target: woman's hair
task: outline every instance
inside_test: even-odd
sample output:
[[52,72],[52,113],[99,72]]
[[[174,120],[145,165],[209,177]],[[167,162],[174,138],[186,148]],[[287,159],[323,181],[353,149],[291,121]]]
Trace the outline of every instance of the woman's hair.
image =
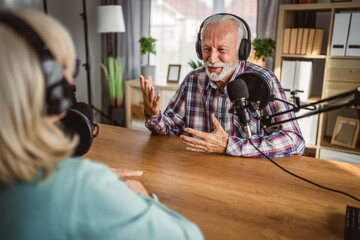
[[246,28],[242,22],[237,18],[231,15],[227,14],[221,15],[217,15],[215,14],[207,19],[204,23],[203,27],[202,28],[201,38],[203,38],[203,34],[205,29],[210,25],[215,23],[219,23],[230,20],[234,22],[236,25],[238,36],[238,46],[240,46],[240,43],[243,38],[248,38],[247,33],[248,35]]
[[[50,176],[56,166],[56,161],[67,157],[71,155],[77,143],[78,138],[69,139],[58,126],[59,116],[47,116],[45,112],[45,80],[38,55],[25,38],[6,25],[0,22],[0,149],[0,182],[7,184],[30,181],[37,177],[40,171],[44,170],[44,178]],[[27,22],[40,36],[64,70],[71,73],[74,67],[75,57],[75,51],[70,35],[60,23],[40,12],[32,10],[11,11]]]

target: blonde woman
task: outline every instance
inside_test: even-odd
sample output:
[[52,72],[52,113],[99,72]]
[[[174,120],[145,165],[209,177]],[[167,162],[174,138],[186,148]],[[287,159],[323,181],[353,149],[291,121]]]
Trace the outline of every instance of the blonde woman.
[[79,138],[68,139],[58,127],[58,121],[63,116],[68,105],[66,89],[73,81],[75,54],[74,47],[69,33],[55,20],[39,12],[30,10],[14,11],[0,11],[0,239],[202,239],[203,237],[198,227],[149,196],[142,184],[134,180],[121,181],[117,176],[126,176],[139,175],[139,173],[124,170],[115,172],[106,166],[86,159],[70,158]]

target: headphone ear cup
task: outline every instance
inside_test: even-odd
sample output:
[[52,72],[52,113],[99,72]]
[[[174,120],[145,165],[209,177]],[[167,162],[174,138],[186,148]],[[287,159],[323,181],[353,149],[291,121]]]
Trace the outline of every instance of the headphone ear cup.
[[201,40],[199,38],[199,36],[195,44],[196,51],[197,57],[201,60],[203,59],[201,45]]
[[59,114],[69,109],[72,103],[72,98],[73,92],[71,86],[65,78],[63,74],[63,69],[59,65],[56,60],[50,58],[42,61],[42,66],[46,83],[46,110],[48,115]]
[[239,53],[238,51],[239,59],[240,60],[247,60],[250,54],[251,48],[251,43],[249,39],[243,38],[241,41],[239,48]]
[[81,156],[88,152],[89,149],[92,143],[93,138],[93,134],[91,124],[88,118],[81,112],[75,109],[71,108],[67,111],[66,115],[61,121],[63,125],[64,131],[67,135],[72,136],[75,134],[79,135],[79,141],[78,145],[75,150],[75,152],[72,156]]

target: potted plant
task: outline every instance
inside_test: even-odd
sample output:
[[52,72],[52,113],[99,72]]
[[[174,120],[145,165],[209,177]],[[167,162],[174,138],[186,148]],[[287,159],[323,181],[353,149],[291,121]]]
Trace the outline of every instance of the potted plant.
[[203,62],[198,60],[194,61],[192,60],[188,62],[189,66],[193,69],[196,69],[202,66],[203,66]]
[[123,59],[120,57],[108,57],[108,64],[107,68],[102,62],[100,65],[104,73],[106,80],[108,81],[109,93],[111,104],[109,107],[109,112],[110,118],[114,121],[116,121],[122,125],[125,121],[125,114],[123,104],[124,94],[123,71]]
[[260,64],[257,62],[257,64],[264,66],[266,58],[271,57],[272,53],[275,48],[275,46],[276,42],[270,38],[265,38],[263,39],[255,38],[252,43],[254,56],[254,60],[257,61],[263,61]]
[[141,48],[141,55],[149,54],[148,55],[148,59],[147,64],[142,66],[141,69],[141,73],[145,78],[150,75],[150,76],[155,77],[156,69],[154,65],[150,65],[150,54],[152,54],[156,55],[156,45],[155,45],[157,40],[155,39],[150,36],[148,37],[144,37],[144,36],[140,38],[139,41]]

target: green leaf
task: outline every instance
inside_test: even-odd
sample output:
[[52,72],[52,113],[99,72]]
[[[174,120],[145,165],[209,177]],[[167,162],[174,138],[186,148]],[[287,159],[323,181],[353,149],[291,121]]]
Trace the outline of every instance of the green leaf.
[[196,69],[202,66],[203,66],[203,62],[198,60],[197,62],[196,62],[192,60],[188,62],[189,66],[193,69]]
[[266,38],[262,39],[257,38],[253,40],[252,44],[254,52],[254,56],[255,60],[261,59],[265,61],[266,58],[271,57],[272,53],[275,48],[275,46],[276,42],[270,38]]
[[141,54],[144,55],[147,53],[156,55],[156,42],[157,40],[149,36],[150,37],[144,37],[144,36],[140,38],[139,41],[141,49]]

